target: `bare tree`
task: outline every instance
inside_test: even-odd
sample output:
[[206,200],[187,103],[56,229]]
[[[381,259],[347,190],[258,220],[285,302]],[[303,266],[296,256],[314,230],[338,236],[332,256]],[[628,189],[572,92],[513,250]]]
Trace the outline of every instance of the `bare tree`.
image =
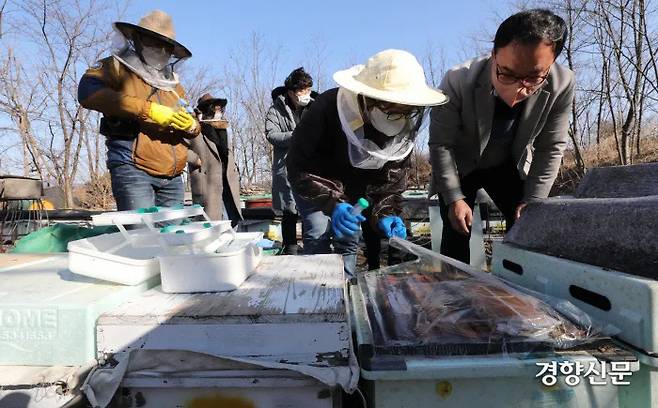
[[[429,182],[430,173],[429,160],[429,126],[424,126],[419,133],[416,139],[412,160],[412,167],[409,179],[410,183],[419,188]],[[446,60],[444,48],[440,45],[428,40],[425,52],[420,61],[423,66],[427,83],[431,86],[438,88],[443,77],[447,69],[446,64]],[[429,122],[429,108],[425,114],[427,115],[424,120]]]
[[271,181],[272,148],[265,138],[265,118],[272,101],[271,90],[282,81],[279,65],[280,47],[273,47],[265,43],[261,36],[253,32],[247,43],[233,51],[224,68],[223,78],[228,99],[227,116],[231,124],[234,154],[240,173],[242,186],[247,188],[259,185],[267,189]]
[[10,24],[14,25],[12,42],[19,44],[30,44],[28,53],[19,54],[16,47],[9,47],[2,57],[0,76],[0,111],[9,117],[16,126],[16,131],[22,140],[24,153],[24,173],[30,165],[43,180],[57,183],[63,189],[67,206],[72,207],[74,185],[85,157],[88,174],[91,179],[100,177],[103,170],[101,156],[104,152],[97,130],[98,115],[80,107],[77,101],[77,83],[84,70],[102,55],[109,45],[107,40],[111,27],[110,23],[122,9],[108,9],[107,4],[94,0],[24,0],[10,3],[14,14]]
[[306,71],[311,75],[314,80],[314,87],[316,91],[321,92],[327,89],[330,85],[329,76],[325,69],[329,56],[326,42],[324,41],[322,37],[314,36],[310,40],[306,50],[304,60],[300,62],[300,65],[304,66]]
[[8,116],[15,127],[6,130],[17,132],[21,140],[23,164],[23,175],[28,176],[32,169],[43,179],[42,169],[49,164],[43,161],[43,156],[40,152],[40,145],[34,135],[33,126],[33,119],[39,119],[42,115],[46,102],[45,96],[40,93],[40,87],[38,82],[29,81],[27,72],[15,55],[12,48],[8,48],[3,56],[3,61],[0,70],[0,110]]
[[[608,137],[613,138],[618,164],[631,164],[641,153],[641,139],[644,135],[643,124],[648,120],[655,120],[655,116],[647,115],[648,111],[656,112],[658,97],[656,57],[654,50],[658,50],[658,36],[655,28],[657,21],[656,10],[651,8],[651,0],[566,0],[543,2],[532,1],[529,6],[550,8],[563,17],[567,23],[569,31],[563,57],[567,66],[576,72],[577,78],[576,94],[569,131],[574,152],[575,165],[580,175],[588,165],[582,151],[591,143],[605,143]],[[595,149],[598,155],[601,149]]]
[[5,15],[5,11],[8,0],[3,0],[1,4],[0,5],[0,37],[1,39],[4,32],[3,28],[3,22]]
[[187,99],[191,106],[195,106],[196,102],[203,94],[208,93],[216,97],[225,92],[225,81],[217,70],[218,67],[203,65],[190,67],[185,66],[179,73],[181,78],[181,82],[184,86]]
[[[577,22],[584,8],[580,5],[574,5],[572,0],[565,0],[565,21],[567,25],[568,34],[566,39],[565,50],[565,58],[568,66],[572,71],[575,68],[574,53],[576,51],[575,36]],[[571,139],[575,158],[577,172],[581,175],[585,173],[586,165],[581,150],[581,144],[578,139],[579,133],[579,110],[576,96],[571,111],[571,119],[568,132]]]
[[424,68],[426,79],[429,85],[438,88],[443,77],[447,69],[445,51],[443,47],[429,40],[427,43],[426,49],[421,62]]

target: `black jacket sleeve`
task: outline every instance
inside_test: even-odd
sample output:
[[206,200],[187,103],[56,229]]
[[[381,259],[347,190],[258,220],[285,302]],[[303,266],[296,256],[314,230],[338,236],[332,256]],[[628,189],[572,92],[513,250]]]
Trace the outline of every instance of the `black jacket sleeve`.
[[343,183],[338,180],[321,176],[312,170],[317,162],[327,158],[320,158],[319,148],[325,137],[333,137],[328,130],[328,115],[331,114],[330,103],[335,105],[336,99],[331,94],[325,93],[319,97],[305,113],[293,133],[286,161],[288,178],[293,191],[304,199],[323,211],[326,215],[331,215],[336,204],[347,199],[345,195]]

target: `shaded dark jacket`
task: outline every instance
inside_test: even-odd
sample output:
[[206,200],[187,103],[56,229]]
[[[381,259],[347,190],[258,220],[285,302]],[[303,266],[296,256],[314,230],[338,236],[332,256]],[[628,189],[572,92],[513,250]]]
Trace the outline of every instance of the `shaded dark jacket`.
[[[265,133],[266,139],[273,145],[272,178],[272,203],[274,210],[280,211],[297,212],[290,185],[287,179],[287,174],[285,162],[293,131],[296,126],[296,121],[292,109],[286,102],[286,97],[287,89],[282,86],[274,89],[271,94],[273,102],[268,111],[265,124]],[[310,108],[312,102],[301,110],[300,116]],[[319,95],[315,92],[311,92],[311,98],[314,99]]]
[[[354,203],[361,197],[367,198],[371,205],[369,221],[375,227],[380,218],[389,215],[399,215],[401,211],[402,192],[406,189],[406,177],[410,164],[411,155],[398,162],[388,162],[380,169],[361,169],[352,166],[349,159],[347,138],[342,129],[337,109],[337,87],[320,94],[296,128],[291,141],[287,159],[288,178],[294,192],[330,216],[336,204],[340,202]],[[376,132],[370,125],[366,125],[365,133]]]

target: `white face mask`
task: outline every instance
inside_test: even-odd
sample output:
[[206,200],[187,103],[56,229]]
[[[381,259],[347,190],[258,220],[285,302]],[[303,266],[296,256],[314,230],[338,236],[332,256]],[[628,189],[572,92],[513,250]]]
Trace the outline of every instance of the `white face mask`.
[[339,88],[337,99],[337,108],[341,126],[348,142],[348,152],[351,165],[358,168],[367,169],[380,169],[388,162],[402,160],[410,154],[413,149],[416,132],[410,126],[397,136],[388,138],[383,146],[377,144],[365,137],[364,130],[364,116],[369,114],[362,111],[357,95],[343,88]]
[[408,125],[408,121],[406,118],[402,118],[395,120],[389,120],[387,114],[376,107],[368,112],[371,124],[376,129],[385,135],[391,137],[395,136],[403,132]]
[[312,99],[309,93],[304,95],[296,95],[297,103],[301,106],[306,106],[310,103]]

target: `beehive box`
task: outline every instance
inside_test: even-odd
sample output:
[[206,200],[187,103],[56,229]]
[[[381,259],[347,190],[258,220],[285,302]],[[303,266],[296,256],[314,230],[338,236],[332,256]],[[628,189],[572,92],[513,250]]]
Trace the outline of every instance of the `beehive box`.
[[342,259],[339,255],[265,257],[252,275],[235,291],[218,293],[172,294],[164,293],[160,287],[148,291],[103,314],[98,321],[97,332],[99,353],[113,353],[134,350],[184,350],[219,356],[245,357],[297,364],[311,364],[315,366],[347,366],[350,348],[350,330],[345,307],[345,282]]
[[66,254],[46,255],[23,255],[1,254],[0,259],[0,332],[0,365],[75,365],[82,364],[95,357],[95,323],[99,315],[133,296],[159,284],[159,275],[137,286],[118,285],[73,274],[68,269],[68,259]]

